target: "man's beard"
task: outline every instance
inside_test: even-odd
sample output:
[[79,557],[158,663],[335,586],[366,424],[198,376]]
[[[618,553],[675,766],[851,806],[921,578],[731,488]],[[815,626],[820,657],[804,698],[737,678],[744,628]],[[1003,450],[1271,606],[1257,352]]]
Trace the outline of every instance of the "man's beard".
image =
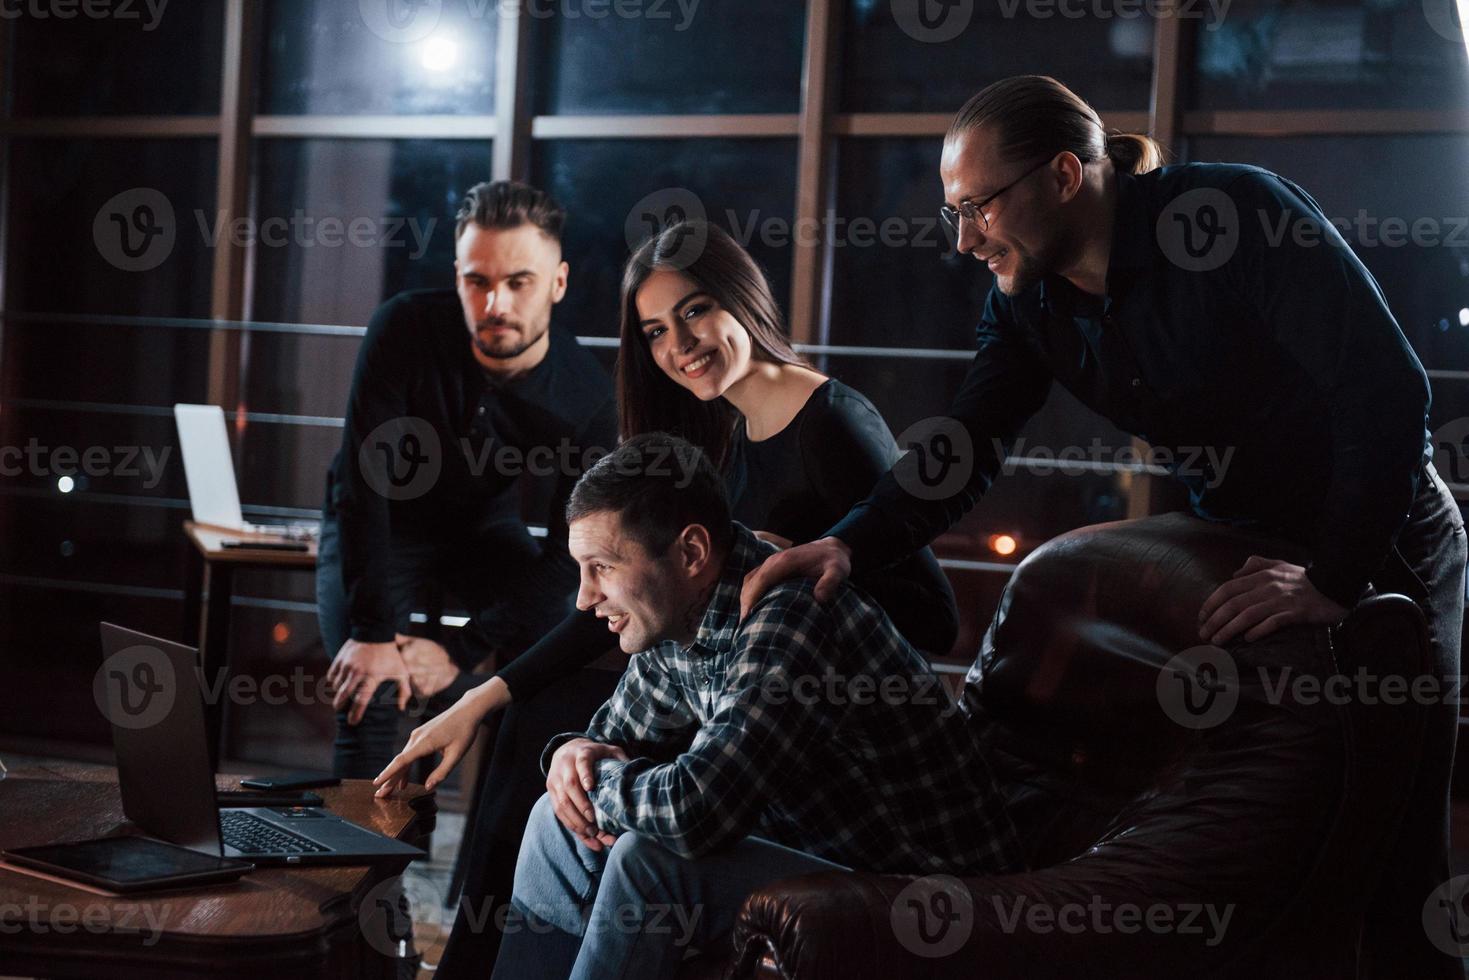
[[549,327],[549,317],[540,324],[540,329],[533,332],[521,325],[515,325],[515,334],[503,336],[493,343],[488,343],[481,339],[481,331],[492,325],[488,323],[476,324],[472,337],[473,344],[477,351],[486,358],[498,360],[508,360],[519,356],[544,337]]
[[996,282],[1003,294],[1011,297],[1024,293],[1062,268],[1062,257],[1066,252],[1066,244],[1061,241],[1053,240],[1044,244],[1034,252],[1013,250],[1016,257],[1016,270],[1008,279],[1008,285],[997,275]]
[[1016,267],[1014,273],[1008,277],[996,276],[996,283],[1004,295],[1013,297],[1027,291],[1048,276],[1051,271],[1046,263],[1036,256],[1028,253],[1021,253],[1015,251]]

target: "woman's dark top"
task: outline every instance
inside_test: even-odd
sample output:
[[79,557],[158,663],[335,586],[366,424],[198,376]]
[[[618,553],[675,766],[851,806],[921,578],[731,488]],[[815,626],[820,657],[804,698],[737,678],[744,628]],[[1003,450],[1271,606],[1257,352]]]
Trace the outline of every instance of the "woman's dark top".
[[[832,378],[817,388],[791,422],[783,430],[762,441],[748,440],[743,419],[738,423],[724,471],[734,519],[755,531],[768,531],[798,543],[809,542],[844,517],[896,460],[901,452],[881,415],[864,395]],[[924,548],[898,564],[866,571],[853,578],[884,610],[911,645],[930,654],[946,654],[956,640],[958,624],[956,603],[950,585],[930,550]],[[523,700],[602,655],[614,644],[605,624],[590,611],[574,613],[498,673],[516,700]]]

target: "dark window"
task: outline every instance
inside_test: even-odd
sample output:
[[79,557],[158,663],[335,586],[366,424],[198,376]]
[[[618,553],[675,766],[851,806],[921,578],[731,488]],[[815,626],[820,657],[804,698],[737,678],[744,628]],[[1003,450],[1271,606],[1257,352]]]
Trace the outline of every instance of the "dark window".
[[265,13],[265,46],[261,68],[259,112],[270,114],[437,114],[476,115],[493,113],[498,0],[479,2],[412,3],[387,0],[272,0]]
[[[63,4],[6,4],[7,9],[22,11],[18,17],[7,13],[5,21],[11,34],[8,84],[10,113],[17,116],[82,116],[132,114],[178,114],[211,115],[219,113],[223,30],[223,0],[190,0],[159,5],[156,15],[145,2],[71,5],[70,16],[62,18]],[[88,8],[107,12],[107,16],[87,16]]]
[[[1148,5],[1124,5],[1124,12],[1115,12],[1111,1],[1033,4],[1030,13],[1019,0],[977,0],[971,3],[936,3],[931,0],[849,0],[845,9],[841,109],[847,112],[954,112],[972,95],[989,83],[1014,74],[1052,74],[1099,109],[1134,110],[1147,107],[1151,80],[1153,20],[1144,13]],[[1061,8],[1085,10],[1082,17],[1065,16]]]
[[17,139],[10,142],[9,235],[6,307],[11,310],[170,316],[208,315],[213,256],[211,241],[199,228],[214,226],[216,148],[212,139],[135,140],[73,140]]
[[944,196],[938,172],[941,139],[935,136],[911,139],[850,138],[837,142],[836,206],[825,230],[833,243],[830,327],[829,342],[843,344],[973,349],[973,330],[993,278],[980,262],[958,254],[937,213]]
[[1383,0],[1313,4],[1288,3],[1281,0],[1235,0],[1224,18],[1210,17],[1196,33],[1192,106],[1200,109],[1405,108],[1461,108],[1469,88],[1463,30],[1456,19],[1454,0]]
[[440,140],[275,139],[259,141],[255,174],[255,216],[258,232],[253,249],[253,318],[263,320],[364,326],[380,302],[405,289],[453,286],[454,215],[467,188],[489,178],[491,149],[489,142]]
[[528,0],[524,8],[534,20],[535,107],[542,114],[607,114],[792,113],[798,110],[806,4],[783,0],[741,0],[737,3],[630,0],[604,3],[565,4],[548,0]]

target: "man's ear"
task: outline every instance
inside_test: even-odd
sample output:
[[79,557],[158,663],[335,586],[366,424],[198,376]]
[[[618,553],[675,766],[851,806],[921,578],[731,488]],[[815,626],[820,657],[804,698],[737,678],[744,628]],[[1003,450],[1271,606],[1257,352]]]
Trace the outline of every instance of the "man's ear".
[[1057,165],[1060,173],[1056,176],[1058,200],[1062,203],[1068,202],[1078,194],[1084,181],[1084,166],[1076,155],[1067,150],[1058,155]]
[[559,264],[552,292],[552,304],[559,303],[563,298],[567,290],[569,273],[569,264],[563,259]]
[[696,577],[704,571],[712,560],[712,541],[707,528],[700,524],[690,524],[681,531],[676,542],[681,569],[690,578]]

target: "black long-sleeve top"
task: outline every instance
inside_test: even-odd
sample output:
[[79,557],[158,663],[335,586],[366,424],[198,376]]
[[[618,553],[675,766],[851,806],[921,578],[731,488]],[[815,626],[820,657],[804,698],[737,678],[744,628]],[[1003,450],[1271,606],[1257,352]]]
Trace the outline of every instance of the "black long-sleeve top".
[[527,592],[573,593],[579,574],[566,546],[565,503],[589,451],[609,452],[617,443],[616,411],[611,380],[596,358],[570,335],[552,326],[548,352],[538,366],[506,384],[493,381],[473,357],[470,334],[454,290],[409,290],[390,299],[375,312],[357,356],[341,447],[331,467],[327,508],[339,521],[344,582],[349,604],[352,638],[364,642],[391,642],[395,634],[395,614],[386,575],[392,539],[397,534],[450,542],[472,535],[480,525],[520,512],[519,479],[527,473],[556,472],[540,557],[516,577]]
[[[798,543],[807,541],[847,512],[898,459],[899,450],[890,430],[868,398],[833,378],[816,389],[788,426],[766,440],[750,441],[741,422],[737,428],[724,474],[734,519],[754,530],[769,531]],[[958,634],[957,608],[952,589],[931,551],[924,547],[889,567],[867,571],[853,580],[881,606],[907,640],[918,649],[937,654],[948,653]],[[577,612],[498,673],[516,699],[527,699],[563,676],[595,660],[613,644],[605,624],[591,612]]]
[[[1117,178],[1116,222],[1103,299],[1088,296],[1057,275],[1011,298],[993,288],[977,331],[978,351],[950,411],[969,437],[973,468],[961,490],[939,499],[905,492],[905,471],[918,456],[907,456],[852,512],[829,531],[852,547],[854,569],[878,567],[925,545],[958,520],[990,487],[1024,423],[1042,404],[1053,379],[1121,429],[1172,453],[1174,475],[1188,486],[1193,510],[1204,518],[1269,528],[1315,546],[1307,576],[1323,595],[1350,607],[1385,560],[1406,519],[1428,446],[1428,379],[1370,274],[1307,193],[1285,178],[1253,166],[1190,163]],[[1217,466],[1199,449],[1214,449]]]

